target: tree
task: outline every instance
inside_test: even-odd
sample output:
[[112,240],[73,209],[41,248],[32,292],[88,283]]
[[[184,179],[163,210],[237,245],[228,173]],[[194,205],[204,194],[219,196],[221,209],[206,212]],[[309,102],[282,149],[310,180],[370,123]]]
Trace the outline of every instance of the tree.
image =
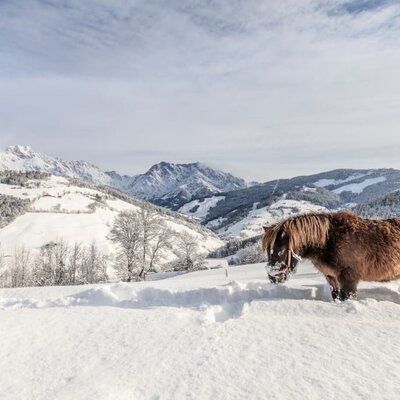
[[248,264],[265,262],[267,261],[267,257],[265,253],[264,253],[260,244],[256,243],[239,250],[236,255],[236,259],[238,264],[242,265],[243,264]]
[[110,238],[117,244],[118,248],[117,258],[115,267],[118,275],[123,281],[129,282],[136,279],[138,274],[141,240],[140,234],[141,230],[139,214],[135,211],[121,211],[117,217],[110,232]]
[[70,252],[68,262],[68,270],[69,280],[70,284],[75,285],[77,282],[77,280],[79,269],[80,260],[82,256],[82,245],[79,243],[75,242]]
[[175,262],[175,269],[180,270],[185,269],[183,270],[192,271],[199,270],[204,268],[205,262],[204,264],[205,257],[200,251],[197,238],[194,236],[185,232],[183,233],[178,233],[176,236],[176,241],[178,246],[175,253],[179,259]]
[[31,260],[30,252],[23,247],[20,247],[15,249],[11,259],[9,269],[11,281],[11,287],[21,287],[26,285],[29,280],[29,268]]
[[6,262],[5,257],[0,246],[0,287],[4,288],[10,286],[10,274],[8,266]]
[[69,256],[70,250],[68,244],[61,239],[57,243],[53,248],[54,254],[54,261],[53,259],[54,265],[52,266],[53,272],[53,285],[65,285],[69,284],[69,275],[67,271],[67,261]]
[[143,203],[137,211],[122,211],[117,217],[110,232],[110,238],[118,245],[117,261],[115,266],[118,276],[123,280],[129,282],[133,280],[144,280],[148,272],[159,268],[159,262],[164,251],[171,246],[172,231],[166,226],[165,222],[153,206]]
[[169,229],[164,223],[159,226],[159,231],[158,235],[153,242],[150,247],[148,270],[156,272],[160,269],[159,263],[165,250],[172,248],[172,240],[174,235],[173,230]]
[[149,249],[150,243],[157,235],[157,223],[159,222],[159,218],[153,208],[148,205],[144,204],[140,207],[139,216],[141,232],[141,246],[142,250],[141,265],[139,274],[139,278],[143,280],[145,276],[147,268],[147,262],[149,254]]
[[87,250],[83,251],[81,274],[80,280],[84,283],[88,283],[90,284],[100,282],[106,282],[108,278],[106,270],[107,262],[107,257],[101,253],[95,243],[96,242],[92,242],[90,246]]

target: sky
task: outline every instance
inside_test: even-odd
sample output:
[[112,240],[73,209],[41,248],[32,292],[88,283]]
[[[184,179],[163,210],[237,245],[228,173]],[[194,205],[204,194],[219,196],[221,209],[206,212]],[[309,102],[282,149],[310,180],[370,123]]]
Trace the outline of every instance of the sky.
[[0,149],[14,144],[27,145],[40,152],[70,160],[85,159],[105,169],[133,175],[144,172],[153,164],[162,161],[185,163],[199,161],[249,180],[263,181],[339,168],[400,167],[400,2],[395,0],[26,0],[0,0]]

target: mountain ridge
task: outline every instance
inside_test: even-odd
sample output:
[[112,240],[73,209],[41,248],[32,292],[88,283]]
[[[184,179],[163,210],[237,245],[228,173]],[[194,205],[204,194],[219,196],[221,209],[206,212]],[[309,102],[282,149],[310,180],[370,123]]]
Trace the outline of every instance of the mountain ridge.
[[208,195],[231,190],[247,187],[246,182],[242,179],[225,172],[219,171],[199,162],[184,164],[171,163],[164,161],[151,166],[147,172],[137,175],[122,175],[115,171],[104,171],[95,165],[82,160],[76,161],[67,161],[34,151],[28,146],[14,145],[0,152],[0,170],[39,171],[59,176],[64,176],[81,179],[92,183],[110,186],[123,191],[129,194],[168,208],[175,210],[188,201],[195,197]]

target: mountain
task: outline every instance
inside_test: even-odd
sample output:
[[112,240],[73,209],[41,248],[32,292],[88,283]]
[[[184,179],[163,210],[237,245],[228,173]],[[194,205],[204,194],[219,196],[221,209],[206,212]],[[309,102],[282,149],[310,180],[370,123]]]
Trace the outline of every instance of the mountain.
[[300,176],[289,179],[276,180],[238,190],[221,193],[196,199],[182,206],[179,211],[191,216],[221,234],[247,237],[261,233],[263,224],[272,223],[284,217],[303,212],[350,208],[376,200],[400,188],[400,171],[393,169],[380,169],[362,170],[340,169],[307,176]]
[[21,146],[17,145],[9,147],[3,151],[0,151],[0,170],[29,171],[36,171],[48,173],[53,175],[77,178],[97,184],[116,186],[112,177],[93,164],[83,161],[66,161],[33,151],[29,146]]
[[136,176],[131,183],[126,189],[130,193],[159,205],[175,210],[195,197],[202,197],[221,192],[231,191],[247,187],[246,183],[243,179],[237,178],[230,174],[215,170],[201,163],[177,164],[162,162],[153,166],[144,174]]
[[237,178],[230,174],[215,170],[201,163],[177,164],[162,162],[151,167],[146,173],[135,176],[121,175],[114,171],[105,172],[93,164],[83,161],[66,161],[36,152],[27,146],[11,146],[0,153],[0,170],[37,171],[49,173],[53,175],[77,178],[96,184],[107,185],[162,206],[175,210],[194,198],[213,194],[225,191],[230,191],[247,187],[246,183],[243,179]]

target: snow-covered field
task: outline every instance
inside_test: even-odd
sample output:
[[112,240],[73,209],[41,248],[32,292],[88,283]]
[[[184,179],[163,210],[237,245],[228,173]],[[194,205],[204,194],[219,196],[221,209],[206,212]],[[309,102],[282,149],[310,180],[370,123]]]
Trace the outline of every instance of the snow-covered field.
[[374,399],[398,399],[400,391],[400,282],[361,285],[358,301],[331,303],[329,291],[322,277],[308,263],[299,266],[299,272],[283,286],[270,285],[266,279],[263,265],[230,267],[228,279],[223,269],[192,273],[149,282],[130,284],[118,283],[92,286],[0,289],[0,400],[85,399],[214,399]]

